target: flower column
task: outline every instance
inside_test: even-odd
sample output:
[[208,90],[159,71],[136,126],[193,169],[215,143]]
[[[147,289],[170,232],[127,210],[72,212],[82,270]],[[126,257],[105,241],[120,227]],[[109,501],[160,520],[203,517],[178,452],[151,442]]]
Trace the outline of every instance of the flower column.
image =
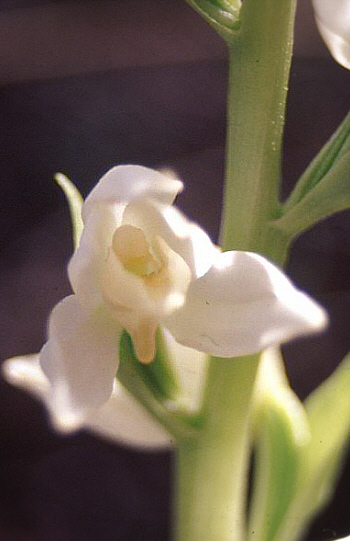
[[[285,104],[292,48],[293,28],[296,0],[243,0],[240,29],[229,44],[230,58],[230,75],[228,117],[227,169],[221,232],[221,248],[226,249],[240,249],[257,251],[280,264],[285,260],[288,242],[270,227],[270,222],[279,216],[279,192],[281,148]],[[175,519],[176,528],[175,537],[177,541],[237,541],[245,539],[245,497],[250,454],[249,448],[252,395],[259,356],[252,356],[233,360],[211,358],[203,409],[203,430],[198,438],[181,442],[177,454],[177,503]]]

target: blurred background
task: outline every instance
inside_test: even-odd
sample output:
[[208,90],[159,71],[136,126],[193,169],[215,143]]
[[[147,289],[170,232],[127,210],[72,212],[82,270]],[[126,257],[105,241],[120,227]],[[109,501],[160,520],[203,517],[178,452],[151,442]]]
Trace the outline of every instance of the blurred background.
[[[85,195],[108,168],[121,162],[173,168],[185,182],[186,190],[178,199],[178,206],[207,230],[215,242],[218,234],[223,176],[226,111],[227,63],[225,46],[205,22],[181,0],[118,0],[108,1],[0,0],[0,125],[1,143],[0,196],[0,360],[16,355],[37,352],[44,342],[47,316],[55,303],[70,291],[65,268],[72,251],[70,219],[64,197],[52,177],[59,170],[71,178]],[[63,438],[51,433],[42,405],[0,380],[0,540],[7,541],[165,541],[169,539],[171,453],[141,454],[82,433]],[[350,348],[350,212],[341,213],[309,231],[293,245],[287,271],[297,284],[316,298],[329,310],[332,323],[325,335],[293,343],[283,349],[292,386],[302,399],[331,372]],[[283,197],[290,191],[296,179],[346,114],[350,104],[350,74],[331,59],[316,30],[310,0],[299,0],[285,139]],[[350,467],[346,469],[334,501],[308,533],[308,541],[323,541],[350,534]]]

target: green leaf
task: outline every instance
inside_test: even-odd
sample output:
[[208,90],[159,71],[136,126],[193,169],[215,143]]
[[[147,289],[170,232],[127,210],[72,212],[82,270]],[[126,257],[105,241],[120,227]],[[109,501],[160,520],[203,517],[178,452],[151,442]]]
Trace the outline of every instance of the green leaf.
[[329,500],[333,493],[340,471],[349,439],[350,431],[350,353],[335,372],[317,389],[310,396],[305,404],[310,430],[311,437],[309,441],[301,450],[300,465],[297,472],[296,490],[281,524],[278,535],[278,541],[297,541],[304,532],[313,518]]
[[83,223],[81,213],[83,203],[83,199],[80,193],[74,184],[66,176],[61,173],[57,173],[54,178],[59,185],[63,191],[65,195],[68,202],[70,211],[73,229],[73,240],[75,250],[79,246],[80,238],[82,233],[83,227]]
[[327,142],[318,154],[312,161],[301,177],[284,205],[285,211],[293,207],[298,203],[309,193],[311,189],[319,183],[330,170],[335,163],[350,149],[350,111],[341,124],[333,135]]
[[280,526],[283,521],[285,514],[296,492],[301,463],[302,451],[310,437],[306,415],[302,404],[290,388],[284,371],[283,362],[280,352],[276,349],[271,349],[263,353],[257,382],[256,427],[256,436],[257,449],[255,462],[252,504],[248,529],[248,538],[257,541],[270,541],[277,539]]
[[350,112],[332,137],[310,164],[297,183],[292,193],[282,206],[280,217],[270,223],[271,227],[278,231],[287,238],[291,240],[308,228],[337,212],[350,208]]
[[230,39],[240,27],[240,19],[239,19],[241,4],[241,0],[186,0],[188,4],[204,18],[219,34],[224,39]]
[[350,437],[350,354],[348,354],[338,368],[323,384],[310,395],[305,404],[309,420],[312,437],[306,450],[305,471],[304,483],[313,488],[314,496],[312,500],[316,510],[328,501],[331,495],[341,467]]
[[321,180],[293,207],[289,208],[280,218],[271,222],[271,226],[290,239],[297,237],[303,231],[337,212],[350,208],[350,150],[344,150]]

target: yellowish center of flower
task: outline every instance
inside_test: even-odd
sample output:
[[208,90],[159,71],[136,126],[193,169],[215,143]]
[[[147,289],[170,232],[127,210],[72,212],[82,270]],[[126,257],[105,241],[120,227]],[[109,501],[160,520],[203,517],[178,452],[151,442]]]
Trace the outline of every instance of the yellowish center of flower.
[[171,249],[162,237],[154,235],[149,239],[141,228],[128,224],[124,224],[116,229],[113,236],[111,248],[106,260],[102,276],[104,297],[118,322],[130,335],[136,355],[141,362],[147,363],[151,362],[155,354],[155,335],[156,329],[162,319],[183,304],[186,292],[191,279],[191,271],[181,256]]
[[144,233],[140,228],[127,224],[117,228],[114,234],[112,244],[112,249],[126,270],[141,277],[145,277],[159,270],[161,266],[161,262],[151,248]]

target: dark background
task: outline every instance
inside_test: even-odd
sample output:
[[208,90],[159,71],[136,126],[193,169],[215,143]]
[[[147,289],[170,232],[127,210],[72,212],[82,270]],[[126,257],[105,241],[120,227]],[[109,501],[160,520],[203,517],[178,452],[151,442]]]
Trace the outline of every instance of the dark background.
[[[109,2],[0,1],[0,167],[0,358],[39,351],[45,339],[46,318],[56,302],[70,291],[65,268],[72,251],[70,220],[63,195],[52,179],[57,170],[69,175],[85,196],[102,174],[117,163],[137,163],[155,167],[170,166],[176,170],[187,186],[177,203],[190,217],[200,223],[216,241],[218,232],[223,178],[227,68],[225,49],[209,28],[181,0],[124,0]],[[1,380],[0,389],[0,541],[166,541],[169,537],[171,453],[146,454],[119,447],[84,433],[62,438],[50,432],[42,405]],[[329,309],[332,325],[324,335],[294,343],[284,348],[288,371],[293,388],[303,398],[330,373],[350,348],[349,318],[350,294],[350,213],[341,213],[309,231],[294,244],[288,267],[290,277]],[[348,111],[350,100],[350,74],[329,58],[314,29],[309,2],[300,0],[295,57],[291,76],[285,140],[284,195]],[[320,541],[350,534],[350,472],[348,467],[332,504],[311,529],[308,539]]]

